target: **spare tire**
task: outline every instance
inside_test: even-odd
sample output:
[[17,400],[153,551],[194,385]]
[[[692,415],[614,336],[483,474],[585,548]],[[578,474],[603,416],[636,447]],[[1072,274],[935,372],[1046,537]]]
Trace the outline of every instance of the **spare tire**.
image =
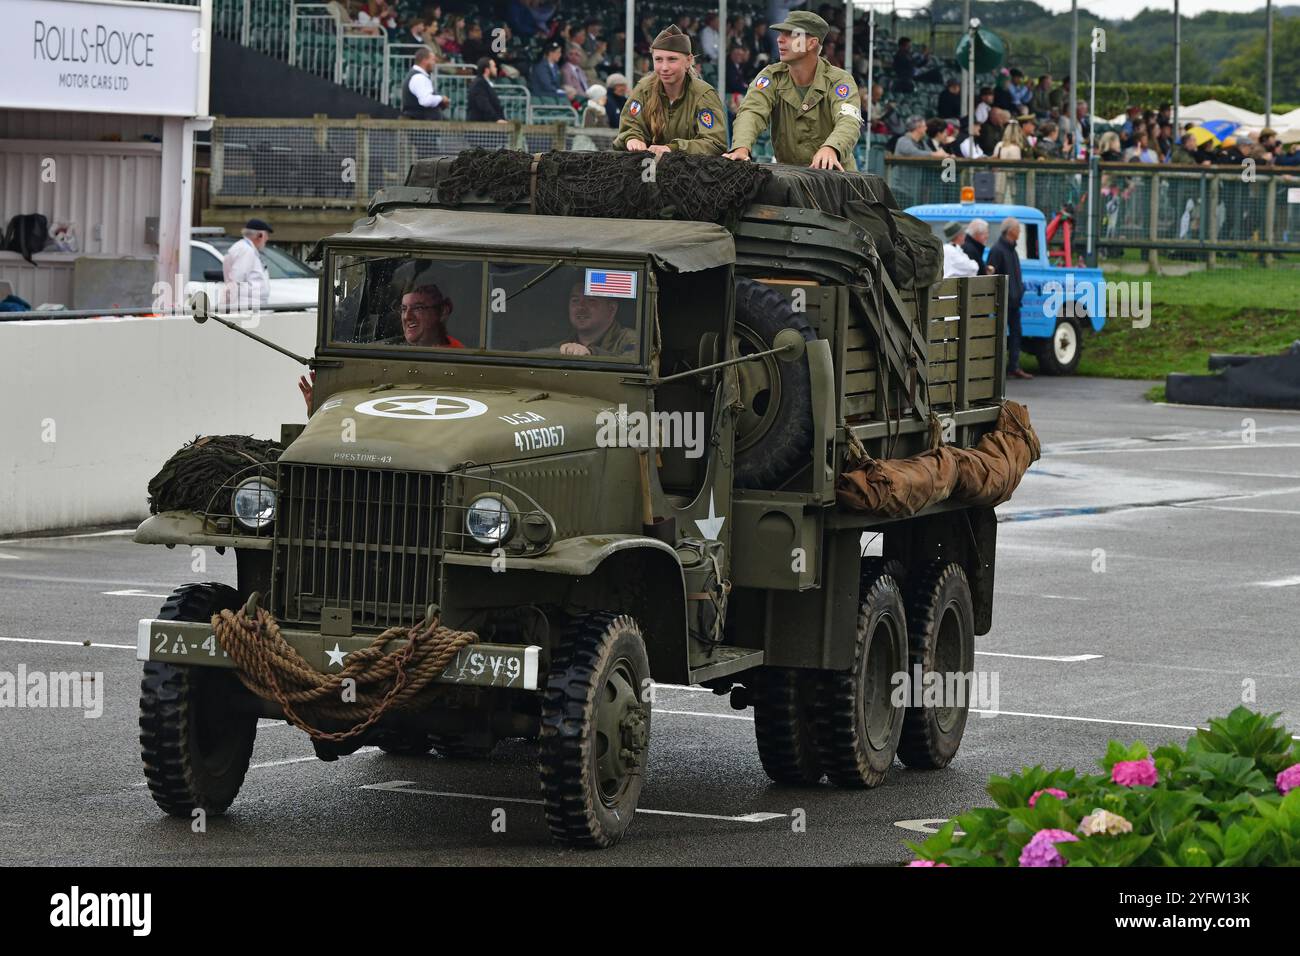
[[[813,442],[813,428],[810,372],[806,360],[782,361],[774,356],[736,365],[743,406],[736,418],[734,486],[751,489],[775,489],[787,481],[808,462]],[[782,292],[751,279],[739,279],[736,286],[733,355],[742,356],[772,349],[776,334],[785,329],[796,329],[808,342],[817,338],[803,313],[796,313]]]

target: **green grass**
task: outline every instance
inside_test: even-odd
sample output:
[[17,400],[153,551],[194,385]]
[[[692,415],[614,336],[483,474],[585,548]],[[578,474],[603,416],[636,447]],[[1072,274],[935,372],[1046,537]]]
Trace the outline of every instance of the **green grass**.
[[[1085,335],[1083,356],[1077,373],[1084,376],[1135,379],[1163,379],[1168,372],[1207,373],[1207,359],[1211,352],[1266,354],[1279,352],[1300,337],[1300,270],[1284,269],[1222,269],[1179,276],[1151,276],[1152,318],[1147,328],[1132,328],[1132,319],[1108,319],[1101,333]],[[1107,272],[1108,281],[1147,281],[1147,277]],[[1147,398],[1156,402],[1164,399],[1163,384],[1149,390]],[[1025,365],[1031,372],[1036,370],[1032,358]]]

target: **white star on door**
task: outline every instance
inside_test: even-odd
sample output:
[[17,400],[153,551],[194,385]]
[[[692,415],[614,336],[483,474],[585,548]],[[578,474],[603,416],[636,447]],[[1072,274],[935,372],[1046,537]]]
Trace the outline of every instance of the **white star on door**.
[[709,511],[707,519],[695,519],[696,524],[704,538],[711,540],[720,540],[720,532],[726,519],[716,514],[714,495],[711,488],[710,495]]
[[339,643],[336,641],[335,647],[331,650],[324,651],[329,659],[328,666],[338,666],[342,667],[347,653],[341,649]]

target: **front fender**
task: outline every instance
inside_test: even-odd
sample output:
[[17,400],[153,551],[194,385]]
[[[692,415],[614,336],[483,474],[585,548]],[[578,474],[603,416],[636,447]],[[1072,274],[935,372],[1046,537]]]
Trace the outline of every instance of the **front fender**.
[[262,537],[234,534],[221,534],[209,530],[202,513],[191,511],[168,511],[151,516],[139,525],[133,535],[134,543],[172,546],[177,544],[263,550],[271,550],[273,546],[271,536]]

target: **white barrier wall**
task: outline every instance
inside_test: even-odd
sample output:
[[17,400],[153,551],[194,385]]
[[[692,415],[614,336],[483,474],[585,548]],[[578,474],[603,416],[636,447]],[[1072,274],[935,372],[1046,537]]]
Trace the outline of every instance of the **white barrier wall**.
[[[213,321],[201,325],[180,317],[0,322],[0,535],[141,520],[148,515],[146,484],[170,455],[200,434],[243,434],[278,440],[281,423],[306,421],[306,409],[296,384],[304,366]],[[270,313],[260,316],[253,331],[301,355],[311,357],[315,334],[315,313]]]

